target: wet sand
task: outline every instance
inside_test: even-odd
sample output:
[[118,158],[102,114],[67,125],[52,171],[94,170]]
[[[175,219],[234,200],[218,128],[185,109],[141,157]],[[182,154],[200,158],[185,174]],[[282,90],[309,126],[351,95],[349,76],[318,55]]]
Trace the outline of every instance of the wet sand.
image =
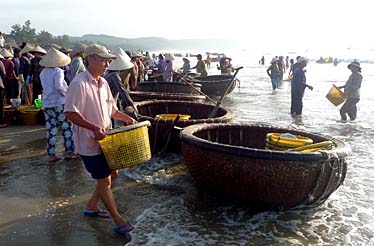
[[[81,160],[59,161],[55,163],[49,163],[45,148],[45,131],[43,125],[35,126],[11,126],[0,129],[0,239],[1,245],[124,245],[129,241],[129,237],[116,234],[112,229],[113,225],[111,219],[92,218],[83,215],[83,207],[94,189],[95,183],[86,171]],[[135,222],[136,217],[152,204],[156,203],[168,196],[169,191],[131,180],[121,175],[113,184],[114,195],[120,212],[131,221]],[[60,138],[57,143],[57,152],[59,156],[63,156],[62,139]],[[151,192],[154,196],[148,196]]]

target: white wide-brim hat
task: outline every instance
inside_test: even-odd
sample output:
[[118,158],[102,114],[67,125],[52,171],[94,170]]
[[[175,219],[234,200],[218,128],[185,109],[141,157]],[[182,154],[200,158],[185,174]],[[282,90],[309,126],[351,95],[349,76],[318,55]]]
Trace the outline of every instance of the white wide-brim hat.
[[116,60],[113,60],[109,65],[108,70],[117,71],[125,70],[134,67],[134,65],[131,61],[131,59],[127,56],[118,55]]
[[0,53],[4,58],[13,58],[13,54],[11,52],[4,48],[4,49],[1,50]]
[[68,56],[54,48],[51,48],[44,57],[40,60],[39,64],[44,67],[63,67],[69,64],[70,64],[71,60],[69,56]]

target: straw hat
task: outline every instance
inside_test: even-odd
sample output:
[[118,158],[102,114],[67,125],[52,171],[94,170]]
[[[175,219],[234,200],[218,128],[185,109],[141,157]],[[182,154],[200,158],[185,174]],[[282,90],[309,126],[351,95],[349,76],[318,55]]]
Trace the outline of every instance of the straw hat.
[[29,51],[31,53],[36,52],[40,53],[45,54],[48,52],[40,46],[38,45],[37,45]]
[[124,55],[128,56],[124,50],[121,48],[119,47],[112,53],[117,56],[119,55],[126,56]]
[[61,52],[54,48],[51,48],[47,54],[41,59],[39,63],[41,66],[48,67],[62,67],[68,65],[71,61],[70,57]]
[[52,47],[58,50],[60,50],[62,47],[57,44],[53,43],[51,45],[51,49]]
[[297,59],[297,63],[302,63],[303,62],[307,63],[308,61],[308,59],[304,57],[300,57]]
[[175,60],[174,56],[168,53],[165,55],[165,60],[170,61],[171,61]]
[[137,51],[133,51],[135,52],[132,52],[132,57],[145,57],[140,53],[142,52]]
[[182,58],[183,61],[189,63],[191,62],[186,58]]
[[11,52],[4,48],[4,49],[1,50],[0,53],[4,58],[13,58],[13,54]]
[[91,55],[95,55],[99,56],[103,58],[112,59],[116,59],[116,56],[110,53],[109,52],[106,47],[103,46],[98,44],[92,44],[94,45],[87,46],[84,52],[84,56],[85,58]]
[[4,58],[0,53],[0,59],[4,59]]
[[84,52],[87,47],[87,45],[81,43],[77,43],[72,50],[72,54],[75,54]]
[[125,70],[133,67],[134,66],[129,57],[126,55],[127,57],[120,55],[118,55],[116,60],[112,61],[109,65],[108,70],[117,71]]
[[355,67],[359,68],[360,72],[361,70],[360,63],[356,61],[351,62],[348,66],[347,65],[348,69],[351,69],[351,67]]
[[26,44],[22,50],[21,49],[20,54],[26,53],[33,49],[34,47],[34,45],[28,44]]
[[278,61],[278,59],[277,58],[273,58],[271,61],[271,65],[272,64]]
[[58,50],[65,54],[68,54],[72,52],[72,49],[63,47]]

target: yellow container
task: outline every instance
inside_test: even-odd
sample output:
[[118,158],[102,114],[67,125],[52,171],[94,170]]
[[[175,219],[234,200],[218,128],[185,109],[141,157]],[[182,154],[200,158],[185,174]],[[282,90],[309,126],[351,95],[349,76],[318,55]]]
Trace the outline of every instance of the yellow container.
[[294,148],[300,147],[306,145],[312,144],[313,140],[307,137],[302,136],[298,135],[293,135],[297,138],[292,138],[284,137],[280,136],[285,133],[268,133],[266,136],[266,143],[265,147],[266,149],[277,150],[288,150]]
[[18,115],[20,123],[20,124],[27,125],[33,125],[38,124],[38,116],[40,112],[40,109],[36,109],[32,107],[26,107],[28,108],[23,108],[20,110],[18,110]]
[[107,134],[105,138],[99,141],[99,143],[107,161],[109,167],[113,170],[130,167],[144,162],[150,160],[151,156],[150,146],[148,132],[148,126],[151,125],[149,121],[145,121],[133,125],[125,126],[112,130]]
[[332,87],[326,96],[326,97],[330,102],[336,106],[337,106],[344,102],[346,97],[345,96],[343,92],[337,87],[334,84]]
[[180,114],[158,114],[160,115],[156,115],[156,119],[169,120],[173,120],[179,115],[179,120],[189,120],[191,117],[191,115]]

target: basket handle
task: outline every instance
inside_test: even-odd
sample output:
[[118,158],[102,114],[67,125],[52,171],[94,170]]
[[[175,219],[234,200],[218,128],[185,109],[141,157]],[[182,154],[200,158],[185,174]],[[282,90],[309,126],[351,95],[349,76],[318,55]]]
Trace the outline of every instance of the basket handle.
[[145,121],[130,125],[126,126],[122,126],[114,129],[112,129],[105,135],[111,135],[123,132],[128,131],[141,127],[145,126],[149,126],[152,124],[148,121],[149,120]]

